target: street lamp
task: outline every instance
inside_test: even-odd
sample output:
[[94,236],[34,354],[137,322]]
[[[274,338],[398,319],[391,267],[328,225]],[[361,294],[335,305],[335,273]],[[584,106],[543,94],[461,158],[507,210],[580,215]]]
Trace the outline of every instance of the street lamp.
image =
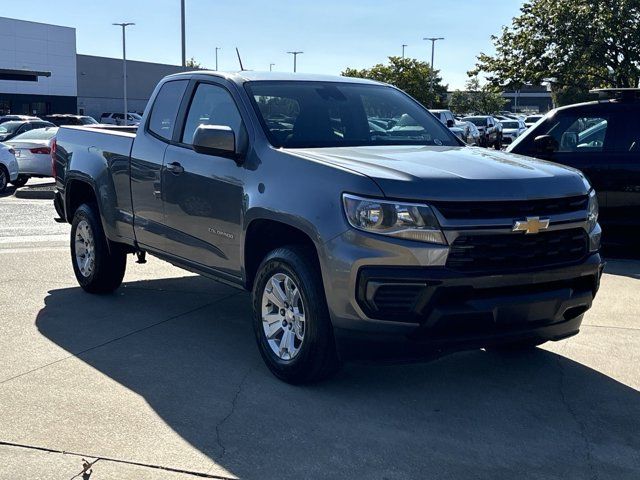
[[181,0],[181,37],[182,59],[182,65],[183,69],[186,69],[186,51],[185,28],[185,0]]
[[409,46],[406,44],[402,44],[402,57],[404,60],[405,56],[405,47]]
[[434,71],[434,60],[435,42],[439,40],[444,40],[444,38],[442,37],[432,37],[428,38],[423,38],[423,40],[427,40],[432,42],[431,57],[431,71],[430,88],[430,92],[434,93],[433,92],[433,86],[435,74]]
[[215,70],[218,71],[218,51],[222,49],[221,47],[215,47]]
[[273,71],[272,69],[274,65],[275,67],[275,63],[270,63],[269,66],[269,71],[271,72]]
[[305,53],[302,51],[289,51],[288,54],[292,54],[294,57],[294,70],[293,68],[294,74],[297,70],[297,55]]
[[127,75],[126,52],[126,27],[134,25],[136,23],[126,22],[124,23],[113,23],[112,25],[116,26],[120,26],[122,29],[122,36],[123,58],[123,82],[124,90],[123,94],[124,104],[124,126],[127,126],[128,122],[127,90]]

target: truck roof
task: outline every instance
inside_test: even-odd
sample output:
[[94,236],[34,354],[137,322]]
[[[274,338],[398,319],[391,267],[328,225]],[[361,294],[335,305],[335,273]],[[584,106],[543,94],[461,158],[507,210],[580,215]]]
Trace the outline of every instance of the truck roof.
[[384,83],[366,79],[333,75],[310,74],[302,73],[272,72],[250,71],[227,72],[204,70],[199,70],[195,71],[183,72],[170,75],[171,78],[186,76],[189,77],[199,75],[208,75],[220,77],[240,84],[245,82],[254,81],[316,81],[365,84],[383,85]]

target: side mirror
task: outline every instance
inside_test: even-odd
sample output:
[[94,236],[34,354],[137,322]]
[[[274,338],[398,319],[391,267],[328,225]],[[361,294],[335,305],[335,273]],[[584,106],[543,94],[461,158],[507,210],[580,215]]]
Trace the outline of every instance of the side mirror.
[[550,154],[556,152],[559,148],[558,142],[552,136],[548,135],[541,135],[543,136],[538,136],[534,139],[533,144],[534,148],[537,153]]
[[447,127],[450,128],[454,127],[455,123],[454,120],[448,119],[446,122]]
[[220,156],[238,160],[239,156],[236,150],[235,134],[231,128],[227,126],[217,125],[200,125],[196,130],[193,137],[193,149],[199,153],[210,155]]

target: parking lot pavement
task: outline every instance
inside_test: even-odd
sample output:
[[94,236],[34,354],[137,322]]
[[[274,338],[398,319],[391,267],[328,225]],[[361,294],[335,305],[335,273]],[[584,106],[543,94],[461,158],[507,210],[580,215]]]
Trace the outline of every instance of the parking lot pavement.
[[[122,478],[249,478],[370,478],[374,479],[441,478],[638,479],[640,469],[640,261],[618,260],[609,262],[600,293],[578,336],[525,353],[506,354],[484,351],[463,352],[423,364],[387,366],[351,364],[329,382],[297,388],[275,380],[262,363],[253,340],[248,295],[152,259],[144,266],[130,261],[124,285],[114,295],[90,296],[76,286],[67,249],[68,226],[51,223],[53,212],[49,202],[35,203],[2,198],[0,202],[0,238],[25,236],[24,242],[0,240],[0,478],[70,478],[81,470],[81,458],[96,460],[91,479]],[[4,229],[7,210],[19,220],[19,211],[29,212],[33,228],[9,235]],[[53,236],[41,241],[39,231]]]

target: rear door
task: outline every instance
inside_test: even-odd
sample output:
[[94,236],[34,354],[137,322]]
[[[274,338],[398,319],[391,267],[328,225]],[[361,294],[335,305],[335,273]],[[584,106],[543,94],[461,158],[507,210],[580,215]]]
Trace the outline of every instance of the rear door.
[[181,130],[174,137],[174,144],[168,147],[162,174],[164,193],[168,248],[171,253],[187,260],[235,277],[240,278],[240,247],[244,185],[244,168],[229,158],[199,153],[192,149],[193,136],[198,126],[204,124],[229,126],[234,131],[237,145],[246,141],[247,136],[240,110],[231,92],[226,86],[215,81],[203,81],[193,83],[190,101]]
[[604,180],[604,188],[607,193],[607,209],[606,214],[602,216],[603,223],[615,226],[640,226],[640,130],[637,123],[640,118],[640,104],[636,103],[618,105],[614,112],[616,128],[613,137],[613,141],[608,158],[608,172]]
[[[159,89],[150,110],[147,115],[144,127],[139,128],[132,148],[130,166],[130,184],[133,210],[135,218],[134,229],[137,241],[142,245],[158,250],[166,250],[166,230],[162,195],[163,189],[161,173],[165,152],[172,138],[180,105],[189,82],[185,79],[166,82]],[[114,172],[114,181],[123,177]]]

